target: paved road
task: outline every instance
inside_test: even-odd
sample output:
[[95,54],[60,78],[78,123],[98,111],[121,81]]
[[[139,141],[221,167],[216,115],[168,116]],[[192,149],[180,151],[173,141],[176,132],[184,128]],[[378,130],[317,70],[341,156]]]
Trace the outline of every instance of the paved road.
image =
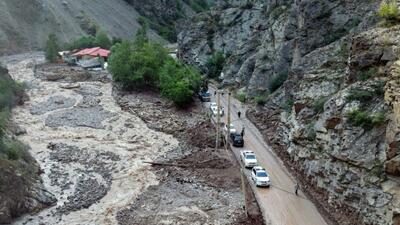
[[[245,126],[245,134],[244,136],[245,144],[244,148],[232,148],[237,157],[241,149],[247,149],[252,150],[256,154],[259,164],[265,168],[270,176],[272,184],[271,188],[258,188],[253,185],[256,197],[264,214],[268,217],[273,225],[328,225],[312,202],[309,201],[303,193],[299,190],[299,196],[294,195],[294,190],[295,182],[293,178],[286,169],[282,163],[272,151],[271,147],[266,144],[257,128],[251,122],[245,118],[245,109],[236,99],[231,98],[232,102],[231,113],[231,121],[239,132]],[[225,107],[225,112],[227,114],[228,102],[226,93],[221,98],[221,105]],[[237,113],[240,109],[241,113],[241,119],[238,118]],[[226,122],[227,118],[226,115],[220,120]],[[214,89],[210,88],[210,92],[214,94]],[[249,176],[250,172],[249,170],[245,173]],[[215,100],[213,95],[213,102]]]

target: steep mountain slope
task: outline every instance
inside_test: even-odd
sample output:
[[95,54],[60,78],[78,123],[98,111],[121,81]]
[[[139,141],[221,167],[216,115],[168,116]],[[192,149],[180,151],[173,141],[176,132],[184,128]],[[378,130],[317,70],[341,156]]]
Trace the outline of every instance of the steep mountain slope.
[[[265,106],[257,106],[249,111],[250,117],[262,131],[276,152],[281,157],[322,209],[327,210],[339,224],[400,224],[399,136],[398,119],[398,76],[399,26],[384,28],[375,15],[380,1],[358,1],[320,0],[282,1],[223,1],[213,10],[200,16],[179,35],[179,56],[207,72],[207,61],[215,51],[222,51],[227,58],[224,69],[224,83],[246,92],[249,97],[268,95]],[[281,87],[278,80],[286,80]]]
[[80,36],[94,33],[96,28],[102,28],[112,37],[131,39],[144,22],[148,22],[150,29],[148,35],[154,40],[164,43],[168,41],[176,42],[176,31],[181,20],[188,18],[203,10],[207,10],[209,2],[205,0],[149,1],[115,0],[93,0],[89,1],[73,0],[23,0],[19,1],[9,0],[4,0],[0,2],[0,54],[12,53],[39,49],[43,47],[49,33],[55,33],[63,44]]

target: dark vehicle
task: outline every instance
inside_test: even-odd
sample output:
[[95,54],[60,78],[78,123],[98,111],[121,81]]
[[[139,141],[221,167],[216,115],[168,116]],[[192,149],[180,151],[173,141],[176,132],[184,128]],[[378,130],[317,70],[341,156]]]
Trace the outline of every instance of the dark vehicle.
[[211,100],[211,95],[209,91],[200,91],[199,93],[199,97],[202,102],[210,102]]
[[244,141],[242,136],[240,135],[242,134],[235,133],[231,133],[230,136],[231,140],[233,144],[233,146],[238,147],[243,147],[244,145]]

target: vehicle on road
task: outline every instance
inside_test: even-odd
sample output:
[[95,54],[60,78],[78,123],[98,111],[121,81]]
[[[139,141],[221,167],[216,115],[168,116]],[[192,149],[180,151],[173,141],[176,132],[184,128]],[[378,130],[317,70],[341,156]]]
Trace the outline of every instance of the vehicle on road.
[[257,187],[270,187],[271,181],[270,183],[270,179],[268,175],[268,174],[265,169],[260,166],[254,166],[252,169],[251,177]]
[[247,150],[242,150],[240,154],[241,161],[243,162],[245,168],[251,168],[255,166],[257,166],[257,162],[256,155],[255,156],[254,152]]
[[205,91],[203,90],[199,92],[198,95],[201,101],[204,102],[210,102],[211,100],[211,93],[209,91]]
[[[217,108],[218,108],[216,103],[215,102],[211,102],[213,103],[210,103],[210,109],[213,116],[216,116],[218,112]],[[224,107],[220,107],[219,113],[221,117],[222,116],[224,115]]]
[[225,124],[224,128],[224,132],[227,133],[228,133],[228,129],[229,130],[229,134],[237,133],[236,132],[236,130],[234,125],[233,124],[229,124],[229,126],[228,128],[228,124]]
[[238,133],[231,133],[230,136],[231,141],[234,147],[243,147],[244,145],[244,141],[242,135]]

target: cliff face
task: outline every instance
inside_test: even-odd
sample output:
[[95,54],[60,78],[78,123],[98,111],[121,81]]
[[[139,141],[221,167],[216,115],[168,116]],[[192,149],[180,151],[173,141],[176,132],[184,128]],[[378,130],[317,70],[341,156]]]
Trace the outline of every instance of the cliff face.
[[[330,212],[338,224],[398,224],[400,211],[399,142],[399,127],[398,82],[399,64],[396,60],[399,53],[399,25],[384,29],[375,15],[379,1],[322,1],[316,0],[294,1],[279,1],[252,1],[248,3],[234,2],[222,3],[208,14],[204,14],[179,35],[180,56],[185,60],[206,70],[206,62],[214,51],[222,51],[227,57],[224,69],[224,83],[246,91],[249,97],[268,94],[265,105],[250,109],[248,115],[258,126],[277,153],[301,180],[308,181],[303,184],[326,211]],[[286,82],[275,91],[272,87],[277,77],[287,77]]]

